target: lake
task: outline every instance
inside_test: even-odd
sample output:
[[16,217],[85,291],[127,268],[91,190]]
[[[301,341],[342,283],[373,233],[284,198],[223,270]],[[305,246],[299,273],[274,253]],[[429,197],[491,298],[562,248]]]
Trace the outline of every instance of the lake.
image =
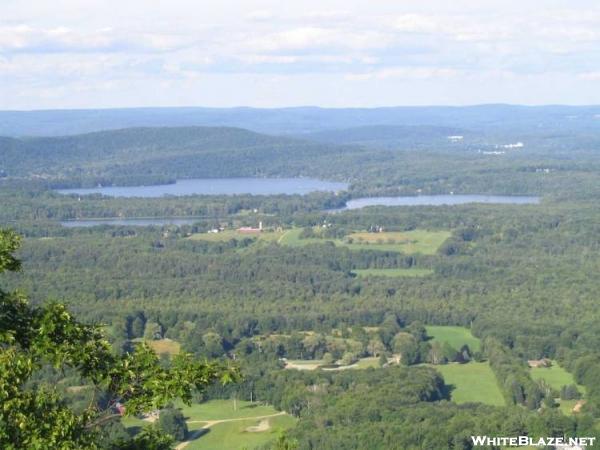
[[333,182],[307,178],[216,178],[214,179],[191,179],[179,180],[173,184],[122,187],[116,186],[89,188],[61,189],[56,191],[62,194],[77,194],[81,195],[94,194],[100,194],[113,197],[135,197],[156,198],[164,196],[209,195],[229,195],[246,194],[257,195],[298,194],[303,195],[313,192],[320,191],[337,192],[347,189],[348,183]]
[[159,226],[166,225],[181,225],[192,224],[202,219],[200,218],[150,218],[146,219],[79,219],[64,221],[60,222],[62,226],[70,228],[81,227],[90,227],[103,225],[124,226],[146,226],[155,225]]
[[472,203],[503,204],[539,204],[540,197],[530,196],[513,196],[491,195],[422,195],[420,196],[377,197],[370,197],[353,199],[348,201],[346,206],[340,210],[353,210],[363,208],[369,206],[429,206],[456,205]]
[[[370,206],[431,206],[456,205],[474,203],[501,204],[509,204],[522,205],[539,203],[540,198],[535,196],[511,196],[489,195],[425,195],[421,196],[377,197],[360,198],[349,200],[344,208],[329,210],[329,212],[337,212],[347,210],[354,210]],[[103,225],[129,226],[170,225],[168,224],[178,225],[193,224],[202,218],[161,218],[125,219],[82,219],[66,221],[62,221],[61,225],[68,227],[87,227]]]

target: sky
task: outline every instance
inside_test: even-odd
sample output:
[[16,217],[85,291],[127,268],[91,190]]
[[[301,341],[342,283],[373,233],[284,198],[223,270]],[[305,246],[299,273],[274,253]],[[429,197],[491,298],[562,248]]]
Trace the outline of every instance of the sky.
[[596,0],[343,0],[212,0],[0,0],[0,109],[97,108],[153,106],[275,107],[309,105],[328,107],[368,107],[410,105],[461,105],[491,103],[537,104],[600,104],[600,3]]

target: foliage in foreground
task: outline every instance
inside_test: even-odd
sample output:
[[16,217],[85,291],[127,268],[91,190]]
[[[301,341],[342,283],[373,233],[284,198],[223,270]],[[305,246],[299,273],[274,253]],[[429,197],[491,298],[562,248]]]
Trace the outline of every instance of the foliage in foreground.
[[[6,449],[97,449],[102,425],[110,422],[120,415],[116,409],[122,405],[127,415],[133,415],[165,406],[172,398],[180,398],[188,404],[194,392],[203,389],[217,380],[226,383],[236,379],[237,370],[213,363],[195,361],[187,353],[175,356],[168,368],[161,365],[155,353],[148,346],[138,346],[134,352],[121,355],[115,355],[99,326],[82,324],[76,320],[63,304],[51,303],[42,307],[32,307],[19,293],[7,293],[0,290],[0,416],[0,447]],[[31,387],[26,384],[36,372],[48,363],[57,368],[73,368],[94,387],[94,399],[80,415],[73,412],[53,389],[42,386]],[[173,438],[148,428],[132,439],[125,439],[115,444],[113,448],[130,449],[169,449]],[[19,238],[12,232],[0,229],[0,272],[20,270],[20,262],[12,255],[19,245]]]

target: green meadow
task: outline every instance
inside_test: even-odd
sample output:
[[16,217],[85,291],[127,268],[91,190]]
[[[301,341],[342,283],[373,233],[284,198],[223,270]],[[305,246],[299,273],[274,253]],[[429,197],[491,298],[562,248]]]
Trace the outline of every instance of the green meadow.
[[[295,426],[296,419],[267,405],[245,401],[221,400],[212,400],[204,403],[186,406],[179,402],[175,405],[180,408],[186,419],[189,431],[187,440],[180,443],[181,447],[191,450],[204,450],[222,448],[233,450],[240,450],[266,444],[275,439],[284,430]],[[137,418],[123,418],[123,425],[137,430],[150,423]]]
[[446,342],[457,350],[464,345],[468,345],[472,351],[478,351],[480,348],[480,340],[471,334],[470,330],[464,327],[454,326],[426,326],[427,333],[435,341]]
[[236,419],[241,418],[268,415],[278,413],[272,406],[264,405],[257,403],[251,403],[247,401],[219,400],[212,400],[204,403],[193,404],[190,406],[178,405],[188,421],[213,420]]
[[280,231],[268,231],[266,230],[260,233],[243,233],[236,230],[227,230],[217,233],[195,233],[187,238],[191,240],[199,240],[211,242],[226,242],[231,240],[256,239],[262,241],[276,241],[280,239],[284,233]]
[[[560,390],[563,386],[568,385],[575,384],[584,398],[585,394],[585,388],[575,382],[573,375],[557,364],[556,361],[552,361],[552,366],[545,368],[530,368],[531,377],[535,380],[544,380],[554,389],[560,392]],[[579,400],[565,400],[561,399],[558,401],[560,410],[566,415],[573,415],[573,409]]]
[[[552,361],[552,366],[545,368],[531,368],[531,377],[535,380],[544,379],[553,389],[560,390],[562,386],[573,384],[576,384],[572,374],[568,372],[557,364],[556,361]],[[578,385],[577,387],[582,394],[584,393],[582,386]]]
[[364,250],[368,249],[397,252],[407,254],[416,254],[431,255],[435,254],[441,245],[451,236],[451,232],[445,231],[414,230],[402,232],[383,232],[379,233],[359,232],[355,232],[348,235],[342,239],[312,238],[299,238],[302,232],[302,228],[295,228],[285,231],[278,241],[283,245],[298,246],[328,242],[332,242],[338,246],[343,246],[355,250]]
[[[294,426],[297,420],[288,415],[282,415],[265,419],[252,419],[237,421],[225,422],[211,426],[207,431],[202,430],[202,435],[196,439],[190,441],[185,448],[188,450],[210,450],[221,449],[234,450],[251,449],[268,443],[275,440],[281,432]],[[190,434],[201,427],[201,424],[192,424],[190,427]],[[258,429],[261,425],[269,428],[263,431],[250,431],[254,428]]]
[[451,398],[455,403],[459,403],[477,402],[490,405],[501,406],[505,405],[504,399],[497,384],[496,378],[487,362],[471,362],[467,364],[450,363],[452,364],[431,366],[441,373],[444,378],[446,385],[452,385]]

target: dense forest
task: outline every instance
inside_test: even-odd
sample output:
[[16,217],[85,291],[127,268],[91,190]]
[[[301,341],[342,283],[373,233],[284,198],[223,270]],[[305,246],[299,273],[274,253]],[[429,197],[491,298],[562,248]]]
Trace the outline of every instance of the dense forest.
[[[51,299],[66,303],[84,321],[101,324],[117,354],[129,355],[141,341],[175,342],[194,356],[236,363],[244,376],[237,384],[212,386],[194,400],[235,399],[264,402],[298,420],[281,439],[300,449],[471,449],[471,435],[596,436],[600,417],[600,327],[596,318],[600,243],[600,213],[597,207],[600,182],[600,133],[591,123],[535,128],[498,124],[500,115],[484,124],[477,120],[360,124],[341,119],[328,129],[287,130],[296,137],[273,136],[227,127],[135,128],[59,137],[8,137],[0,140],[0,226],[13,228],[25,238],[17,254],[24,270],[2,275],[2,288],[21,291],[37,306]],[[170,183],[180,178],[303,176],[349,182],[348,191],[337,193],[317,192],[305,195],[200,195],[154,198],[115,198],[99,195],[60,195],[52,187]],[[539,195],[540,204],[376,207],[337,212],[349,199],[365,196],[449,193]],[[446,377],[443,366],[487,367],[503,404],[456,401],[456,388]],[[189,217],[190,225],[64,227],[60,221],[87,218],[130,218]],[[534,377],[528,362],[547,359],[570,375],[573,383],[555,387]],[[430,326],[459,326],[469,331],[482,345],[452,345],[427,334]],[[68,371],[62,376],[45,367],[34,381],[78,385],[86,382]],[[76,410],[89,399],[62,387],[60,392]],[[289,360],[323,364],[316,370],[289,370]],[[577,414],[559,408],[558,400],[581,400]],[[324,370],[357,364],[366,359],[374,364],[362,370]],[[542,115],[548,124],[557,124],[561,113],[553,110]],[[255,227],[261,224],[261,233],[238,232],[239,227]],[[182,421],[173,407],[163,420]],[[125,430],[112,423],[119,435]]]

